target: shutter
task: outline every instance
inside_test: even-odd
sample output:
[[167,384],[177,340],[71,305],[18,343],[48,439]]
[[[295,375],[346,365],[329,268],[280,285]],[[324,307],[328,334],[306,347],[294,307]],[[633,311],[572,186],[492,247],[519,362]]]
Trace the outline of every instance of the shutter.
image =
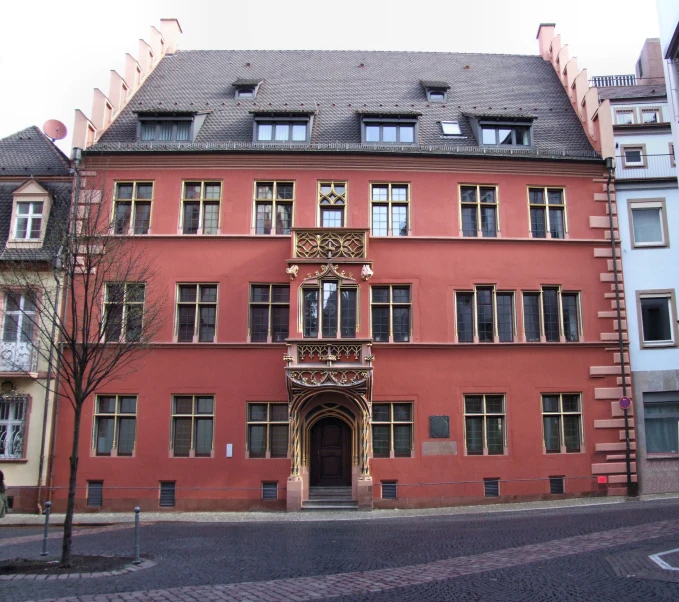
[[277,482],[262,482],[262,499],[267,500],[274,500],[278,499],[278,486]]
[[549,477],[550,485],[550,494],[564,494],[564,477]]
[[381,485],[382,487],[382,499],[397,499],[397,481],[382,481]]
[[103,503],[103,481],[88,481],[87,498],[87,506],[97,507],[101,507]]
[[496,478],[491,479],[484,479],[484,487],[485,497],[499,497],[499,483],[500,479]]
[[160,482],[160,496],[159,507],[175,507],[175,482]]

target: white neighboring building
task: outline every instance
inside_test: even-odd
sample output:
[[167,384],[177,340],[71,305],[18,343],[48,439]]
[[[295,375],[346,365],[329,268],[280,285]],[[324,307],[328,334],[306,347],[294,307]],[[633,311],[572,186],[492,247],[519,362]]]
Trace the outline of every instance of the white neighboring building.
[[610,99],[616,148],[616,194],[625,288],[637,446],[637,464],[641,493],[679,492],[679,332],[677,328],[677,294],[679,290],[679,198],[671,123],[672,117],[664,81],[660,39],[649,39],[645,43],[636,66],[636,75],[594,78],[600,97]]

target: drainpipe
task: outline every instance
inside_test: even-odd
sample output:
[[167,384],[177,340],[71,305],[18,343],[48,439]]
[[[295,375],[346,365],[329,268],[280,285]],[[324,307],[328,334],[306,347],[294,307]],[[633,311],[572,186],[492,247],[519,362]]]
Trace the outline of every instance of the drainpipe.
[[[616,305],[618,333],[618,342],[620,357],[623,396],[627,398],[626,374],[624,352],[624,345],[621,312],[621,297],[617,261],[617,252],[614,228],[611,194],[611,185],[615,168],[615,157],[606,157],[605,163],[608,172],[607,187],[607,197],[609,220],[609,226],[612,254]],[[637,497],[637,483],[632,483],[631,467],[630,430],[628,409],[624,408],[625,445],[626,483],[628,497]]]

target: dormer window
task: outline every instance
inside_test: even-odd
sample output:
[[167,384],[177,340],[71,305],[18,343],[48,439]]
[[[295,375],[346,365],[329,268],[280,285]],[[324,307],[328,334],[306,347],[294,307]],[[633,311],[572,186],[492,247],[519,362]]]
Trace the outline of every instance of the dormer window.
[[488,124],[481,125],[482,139],[482,145],[509,145],[530,146],[530,127],[517,126],[511,125],[493,125]]
[[234,98],[239,99],[252,99],[256,98],[259,87],[263,80],[255,79],[238,79],[232,84],[236,90]]
[[428,81],[422,80],[421,83],[425,91],[426,95],[428,101],[434,103],[441,103],[447,101],[447,93],[450,87],[447,82],[437,81]]
[[191,140],[191,134],[192,118],[179,120],[175,119],[140,119],[139,136],[139,141],[178,142],[187,142]]
[[32,179],[14,191],[14,199],[10,235],[6,246],[18,246],[41,247],[44,239],[47,221],[52,201],[49,192]]
[[367,144],[406,145],[412,145],[417,143],[417,115],[389,115],[367,114],[362,116],[362,143]]
[[312,116],[308,114],[267,113],[255,114],[253,138],[254,142],[260,143],[283,144],[305,144],[309,142],[312,122]]

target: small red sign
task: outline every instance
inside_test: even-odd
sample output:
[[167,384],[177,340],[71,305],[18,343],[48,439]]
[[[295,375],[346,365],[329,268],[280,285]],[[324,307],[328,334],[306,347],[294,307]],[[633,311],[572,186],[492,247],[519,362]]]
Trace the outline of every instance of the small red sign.
[[597,477],[597,483],[600,484],[605,484],[609,481],[608,480],[607,476],[603,475]]
[[619,400],[619,404],[622,409],[629,409],[631,406],[631,399],[628,397],[621,397]]

